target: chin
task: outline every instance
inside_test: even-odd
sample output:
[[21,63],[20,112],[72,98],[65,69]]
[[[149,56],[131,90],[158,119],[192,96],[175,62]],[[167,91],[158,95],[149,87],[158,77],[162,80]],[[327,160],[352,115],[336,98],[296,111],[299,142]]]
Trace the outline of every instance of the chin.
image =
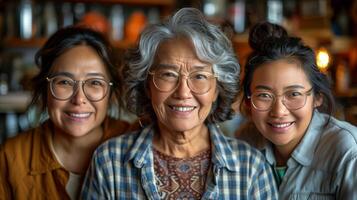
[[168,128],[170,129],[177,132],[182,132],[191,130],[195,128],[196,127],[198,126],[196,125],[190,124],[174,123],[176,124],[172,124],[171,127]]
[[90,129],[86,128],[85,129],[75,128],[70,128],[72,129],[68,129],[67,128],[66,133],[69,135],[75,138],[77,138],[87,135],[90,131]]

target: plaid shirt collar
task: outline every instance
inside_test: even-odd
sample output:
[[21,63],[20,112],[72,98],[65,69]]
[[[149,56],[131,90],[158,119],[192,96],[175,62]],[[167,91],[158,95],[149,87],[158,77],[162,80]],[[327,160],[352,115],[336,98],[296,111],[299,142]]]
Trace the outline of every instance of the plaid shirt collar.
[[[234,152],[232,150],[229,143],[229,139],[222,133],[217,124],[206,124],[209,130],[211,142],[212,162],[214,167],[221,168],[226,168],[230,171],[238,171],[239,166],[238,162],[238,155]],[[144,128],[139,135],[132,148],[126,156],[125,159],[127,163],[133,160],[135,167],[141,168],[147,165],[150,166],[153,161],[152,148],[152,143],[154,132],[154,123]]]

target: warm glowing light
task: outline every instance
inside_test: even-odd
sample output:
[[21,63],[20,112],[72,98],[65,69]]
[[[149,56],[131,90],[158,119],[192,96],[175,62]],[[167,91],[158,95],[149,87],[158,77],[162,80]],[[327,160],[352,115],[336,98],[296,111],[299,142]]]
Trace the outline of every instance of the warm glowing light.
[[326,71],[328,67],[330,61],[330,57],[326,49],[322,48],[320,49],[319,49],[317,53],[316,60],[318,68],[322,71]]

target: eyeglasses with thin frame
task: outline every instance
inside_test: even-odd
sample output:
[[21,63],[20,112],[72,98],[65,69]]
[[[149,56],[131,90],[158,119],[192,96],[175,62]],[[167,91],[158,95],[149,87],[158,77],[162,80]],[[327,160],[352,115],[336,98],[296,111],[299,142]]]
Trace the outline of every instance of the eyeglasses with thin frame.
[[184,76],[187,81],[188,85],[188,86],[193,93],[198,94],[203,94],[208,92],[211,88],[214,83],[214,81],[217,76],[212,73],[213,72],[203,71],[194,71],[187,75],[183,75],[176,71],[169,69],[159,69],[148,73],[153,76],[153,82],[155,86],[159,91],[164,92],[169,92],[175,90],[178,86],[183,76]]
[[58,75],[51,77],[46,77],[46,79],[49,83],[51,93],[53,97],[59,100],[67,100],[73,97],[77,92],[79,87],[79,83],[81,83],[82,89],[84,94],[88,100],[94,102],[102,100],[108,93],[113,83],[100,78],[91,78],[84,80],[75,80],[68,76],[64,75]]
[[271,110],[272,106],[276,102],[277,98],[278,97],[282,96],[282,100],[281,100],[284,106],[289,110],[297,110],[305,106],[307,97],[308,96],[312,94],[312,89],[314,88],[312,88],[305,92],[302,92],[298,90],[290,90],[286,92],[285,92],[281,95],[276,95],[273,93],[266,91],[257,91],[253,92],[251,96],[248,96],[254,108],[259,111],[267,111]]

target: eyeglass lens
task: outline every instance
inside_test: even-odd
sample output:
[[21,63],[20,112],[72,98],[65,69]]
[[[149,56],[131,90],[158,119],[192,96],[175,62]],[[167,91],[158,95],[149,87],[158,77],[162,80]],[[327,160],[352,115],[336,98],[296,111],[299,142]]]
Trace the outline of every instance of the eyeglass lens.
[[[307,96],[308,95],[307,93],[303,93],[299,91],[287,91],[289,92],[285,92],[282,96],[283,96],[282,102],[286,107],[287,108],[291,110],[296,110],[301,108],[305,105]],[[265,111],[271,109],[271,108],[277,99],[276,95],[273,94],[268,92],[254,92],[251,97],[251,101],[252,101],[254,107],[259,110]]]
[[[195,93],[201,94],[205,93],[209,91],[212,85],[214,79],[214,75],[210,72],[204,71],[194,71],[196,72],[192,72],[187,76],[188,85],[191,90]],[[177,72],[172,70],[158,70],[153,73],[153,80],[155,85],[160,91],[167,92],[174,90],[179,84],[181,75]]]
[[82,82],[82,88],[85,95],[89,100],[94,101],[98,101],[104,98],[106,95],[108,91],[108,84],[105,80],[97,78],[94,78],[88,79],[84,81],[76,81],[66,76],[56,76],[50,79],[50,81],[51,91],[54,97],[55,97],[61,100],[65,100],[71,98],[77,90],[79,86],[78,85],[79,82]]

